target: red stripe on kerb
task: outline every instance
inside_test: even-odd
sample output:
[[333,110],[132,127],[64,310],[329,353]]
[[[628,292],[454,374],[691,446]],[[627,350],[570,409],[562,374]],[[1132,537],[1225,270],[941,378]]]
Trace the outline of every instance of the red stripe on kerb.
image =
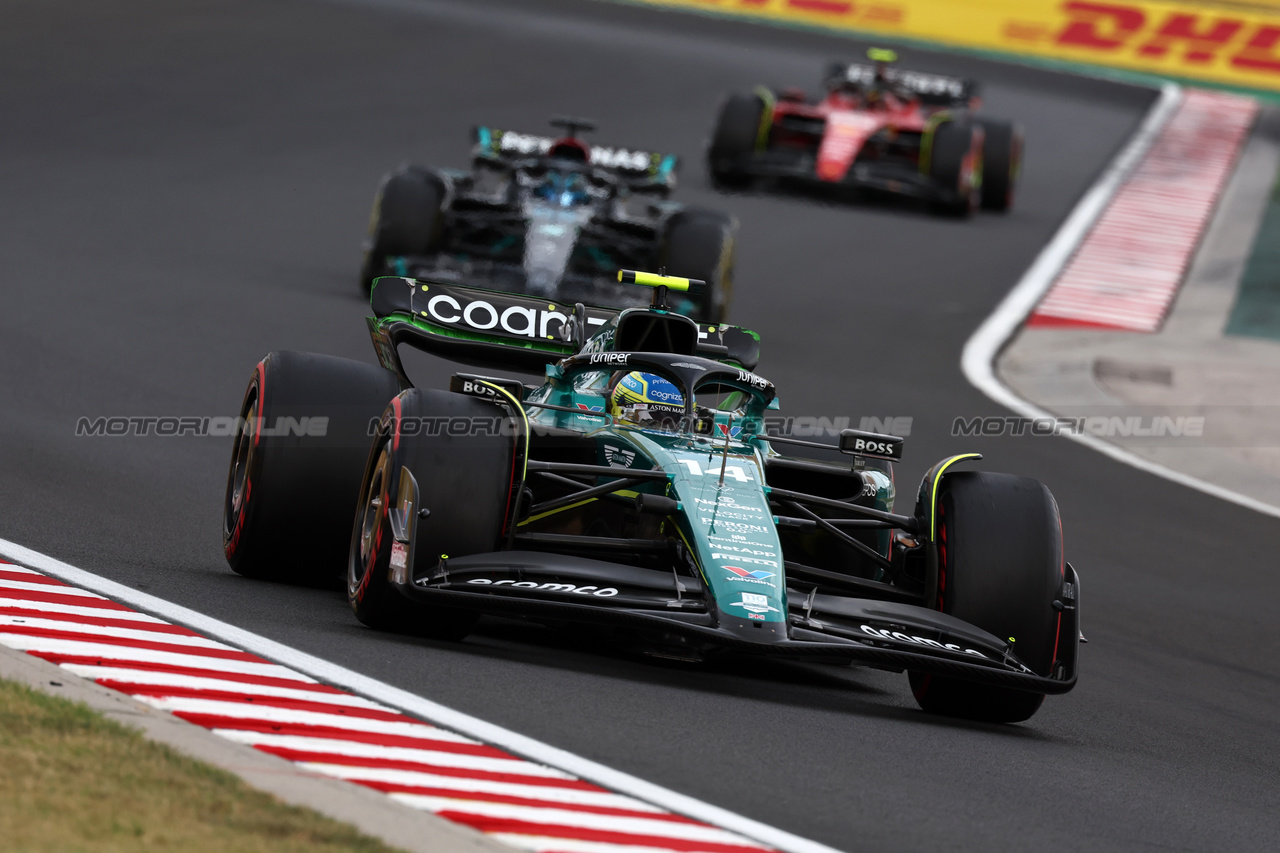
[[1043,328],[1093,328],[1103,330],[1130,330],[1128,326],[1109,322],[1102,320],[1086,320],[1075,317],[1060,317],[1053,315],[1036,313],[1031,316],[1025,326]]
[[193,698],[214,701],[241,703],[250,706],[257,706],[342,715],[353,717],[390,722],[418,722],[397,712],[363,708],[318,700],[314,701],[256,693],[249,691],[219,690],[194,687],[173,687],[162,685],[132,683],[105,679],[97,679],[99,684],[130,695],[157,698]]
[[510,818],[503,818],[478,815],[458,811],[446,810],[435,813],[449,820],[465,824],[484,832],[561,838],[621,845],[638,846],[696,853],[738,853],[768,849],[750,844],[731,844],[579,827],[561,824],[546,824]]
[[219,649],[116,637],[99,637],[83,633],[30,627],[25,625],[0,625],[0,633],[40,637],[131,648],[138,648],[194,656],[262,663],[269,663],[254,655],[234,649]]
[[34,573],[15,572],[4,570],[0,570],[0,579],[22,582],[64,587],[68,585],[63,582],[45,575]]
[[[424,724],[421,737],[359,731],[335,726],[323,726],[228,717],[212,714],[178,711],[173,711],[174,715],[205,728],[257,732],[265,734],[297,736],[351,741],[375,745],[429,750],[434,752],[463,754],[523,763],[520,759],[492,747],[481,744],[468,744],[431,739],[432,727]],[[417,722],[406,718],[404,722]]]
[[202,669],[173,664],[166,664],[122,658],[108,658],[100,656],[76,655],[32,650],[29,654],[59,665],[63,664],[119,668],[226,680],[230,682],[242,682],[267,686],[277,686],[323,693],[344,694],[341,690],[319,683],[267,676]]
[[576,779],[536,776],[437,765],[424,761],[385,759],[296,749],[264,744],[254,745],[256,749],[293,761],[331,764],[335,765],[429,773],[434,775],[522,785],[576,790],[600,793],[611,793],[593,784]]
[[119,611],[136,612],[131,608],[106,599],[86,596],[75,596],[54,592],[47,592],[35,590],[20,590],[5,588],[0,588],[0,600],[7,599],[62,604]]
[[146,631],[163,634],[190,636],[202,636],[183,627],[166,623],[142,621],[34,610],[30,608],[0,605],[0,615],[35,618],[70,623]]

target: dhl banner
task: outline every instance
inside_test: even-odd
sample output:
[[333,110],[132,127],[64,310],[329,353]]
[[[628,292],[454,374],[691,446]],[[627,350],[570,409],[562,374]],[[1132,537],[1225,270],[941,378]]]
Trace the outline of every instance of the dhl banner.
[[639,0],[645,4],[690,9],[947,44],[970,49],[1119,68],[1167,77],[1208,81],[1233,87],[1280,91],[1280,0],[1201,2],[1113,0]]

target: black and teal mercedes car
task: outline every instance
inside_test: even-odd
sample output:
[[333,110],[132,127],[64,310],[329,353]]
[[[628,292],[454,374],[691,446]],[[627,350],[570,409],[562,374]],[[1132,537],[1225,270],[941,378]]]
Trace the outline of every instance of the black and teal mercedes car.
[[[650,306],[617,311],[419,279],[382,276],[373,287],[369,325],[379,365],[313,354],[274,351],[255,366],[244,398],[226,494],[223,545],[232,570],[251,577],[317,582],[342,575],[355,616],[367,626],[462,641],[484,613],[609,634],[648,654],[695,661],[729,653],[786,657],[906,672],[919,705],[937,713],[1008,723],[1030,718],[1046,695],[1066,693],[1077,683],[1080,579],[1064,555],[1058,508],[1047,487],[1031,478],[969,470],[981,456],[962,452],[930,467],[906,511],[897,510],[891,470],[905,443],[895,436],[845,429],[834,446],[776,434],[769,429],[777,398],[775,385],[757,372],[761,344],[756,333],[733,326],[701,324],[669,309],[668,294],[686,291],[691,282],[662,275],[622,272],[620,280],[654,288]],[[454,374],[447,390],[414,387],[400,358],[404,345],[478,369]],[[503,374],[540,372],[536,383]]]
[[559,118],[552,121],[564,134],[557,138],[484,126],[474,127],[469,169],[448,169],[406,164],[383,176],[374,199],[360,273],[361,286],[367,291],[376,277],[387,274],[456,282],[573,304],[578,301],[622,307],[645,304],[630,288],[619,287],[614,277],[618,266],[665,267],[672,273],[700,281],[692,290],[672,295],[678,309],[703,322],[723,322],[732,298],[737,220],[726,212],[688,206],[669,197],[676,187],[679,159],[673,154],[589,144],[579,136],[595,126],[587,119]]

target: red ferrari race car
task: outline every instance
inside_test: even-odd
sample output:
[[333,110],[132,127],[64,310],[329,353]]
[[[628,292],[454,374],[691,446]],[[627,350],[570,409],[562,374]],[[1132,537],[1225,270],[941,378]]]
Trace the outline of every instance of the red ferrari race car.
[[1011,206],[1019,173],[1023,143],[1022,129],[1013,122],[974,115],[980,102],[974,81],[899,69],[894,51],[873,48],[867,53],[874,65],[834,63],[827,72],[825,97],[812,102],[802,89],[771,90],[761,86],[751,93],[731,94],[722,104],[707,153],[712,181],[721,188],[744,189],[760,178],[798,182],[821,188],[874,190],[922,199],[944,212],[968,216],[977,206],[1002,212]]

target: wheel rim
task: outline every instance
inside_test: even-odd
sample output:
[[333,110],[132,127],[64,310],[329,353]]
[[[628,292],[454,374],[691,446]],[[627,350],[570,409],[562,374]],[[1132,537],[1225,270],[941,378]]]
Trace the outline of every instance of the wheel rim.
[[384,438],[379,449],[376,461],[369,475],[367,490],[361,495],[359,522],[360,526],[357,541],[357,552],[353,555],[358,561],[359,572],[354,559],[350,580],[350,591],[353,595],[358,587],[363,584],[364,576],[370,570],[376,544],[376,539],[381,520],[390,465],[390,457],[388,445]]
[[242,411],[233,454],[233,459],[224,515],[228,532],[232,529],[244,508],[244,504],[247,497],[246,490],[253,461],[259,409],[259,399],[256,386],[250,391]]

